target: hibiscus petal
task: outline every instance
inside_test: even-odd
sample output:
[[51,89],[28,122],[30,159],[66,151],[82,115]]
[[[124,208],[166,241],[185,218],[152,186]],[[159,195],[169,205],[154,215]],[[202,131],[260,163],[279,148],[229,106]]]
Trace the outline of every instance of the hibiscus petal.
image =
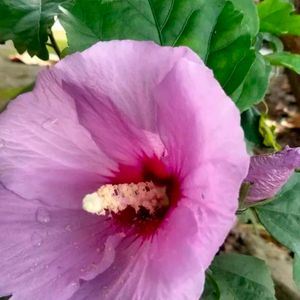
[[91,279],[108,268],[114,261],[113,250],[123,236],[116,233],[114,228],[101,217],[90,215],[81,210],[61,209],[46,206],[38,201],[27,201],[0,186],[0,241],[1,270],[0,283],[0,295],[13,294],[12,300],[31,299],[42,299],[49,300],[58,299],[62,300],[67,299],[79,288],[80,279]]
[[193,215],[187,208],[179,207],[172,215],[172,216],[152,239],[145,241],[138,239],[121,243],[116,250],[116,257],[115,261],[107,271],[97,277],[92,281],[82,283],[81,288],[73,295],[72,300],[96,299],[112,299],[116,300],[127,299],[154,299],[158,300],[173,299],[198,299],[201,294],[203,288],[205,276],[198,250],[192,245],[194,240],[190,239],[195,236],[196,223]]
[[78,124],[75,108],[68,96],[53,84],[50,91],[45,82],[40,82],[34,92],[20,96],[1,114],[0,123],[0,139],[1,143],[0,152],[1,157],[0,166],[0,181],[10,189],[27,199],[41,199],[55,205],[71,208],[80,208],[82,197],[89,192],[93,191],[99,187],[100,183],[104,181],[106,176],[110,175],[109,169],[114,167],[114,163],[102,153],[92,139],[88,131]]
[[243,132],[240,126],[240,115],[234,104],[225,94],[213,76],[212,72],[202,64],[197,64],[182,58],[165,79],[161,82],[156,95],[158,106],[158,123],[160,135],[168,153],[165,162],[172,171],[177,173],[182,182],[181,186],[183,197],[180,201],[193,213],[197,225],[194,230],[198,233],[190,238],[194,242],[189,246],[194,246],[199,252],[199,258],[204,269],[207,268],[233,225],[235,220],[235,215],[238,205],[238,195],[240,186],[247,173],[249,162],[249,157],[246,151]]
[[[81,99],[75,100],[78,107],[79,120],[97,137],[101,138],[99,133],[101,118],[105,119],[104,114],[113,111],[114,117],[121,119],[126,117],[126,124],[131,123],[141,129],[147,130],[151,132],[155,132],[156,126],[155,104],[153,100],[153,91],[156,86],[166,75],[171,70],[178,60],[184,57],[192,61],[200,63],[199,57],[187,47],[161,47],[152,42],[141,42],[127,40],[121,41],[100,42],[83,52],[68,57],[59,63],[53,71],[61,82],[81,89],[81,96],[85,96],[86,105],[82,105]],[[90,108],[92,108],[100,120],[97,119],[98,129],[93,122],[94,121],[84,117],[87,113],[90,117]],[[102,141],[100,146],[103,147]]]
[[259,155],[251,157],[249,172],[245,180],[251,184],[250,190],[247,196],[247,201],[257,201],[265,199],[271,198],[276,195],[276,194],[287,181],[294,171],[295,169],[300,167],[300,148],[291,148],[287,147],[282,151],[278,152],[274,154],[264,155]]
[[[158,87],[155,94],[155,100],[157,104],[157,128],[168,154],[164,159],[169,169],[177,173],[181,180],[183,197],[176,207],[172,208],[152,239],[144,241],[135,240],[130,245],[121,243],[116,250],[115,262],[108,270],[91,281],[83,283],[78,292],[73,296],[72,300],[96,299],[158,299],[198,299],[201,294],[205,278],[204,271],[209,265],[227,235],[235,220],[239,187],[247,173],[249,161],[243,140],[243,133],[239,125],[239,113],[229,98],[225,95],[209,70],[202,64],[198,64],[182,59],[168,74]],[[211,113],[217,105],[218,109],[211,119]]]

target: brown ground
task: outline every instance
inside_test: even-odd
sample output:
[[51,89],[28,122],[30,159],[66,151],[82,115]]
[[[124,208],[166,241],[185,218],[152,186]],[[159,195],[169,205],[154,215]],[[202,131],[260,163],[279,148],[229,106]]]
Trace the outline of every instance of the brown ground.
[[[291,90],[287,77],[284,73],[282,73],[272,79],[270,89],[266,96],[266,101],[269,111],[269,117],[273,120],[275,125],[277,129],[278,138],[278,142],[283,146],[288,145],[292,147],[300,146],[300,101],[297,102]],[[265,109],[263,105],[259,105],[260,109],[263,110]]]

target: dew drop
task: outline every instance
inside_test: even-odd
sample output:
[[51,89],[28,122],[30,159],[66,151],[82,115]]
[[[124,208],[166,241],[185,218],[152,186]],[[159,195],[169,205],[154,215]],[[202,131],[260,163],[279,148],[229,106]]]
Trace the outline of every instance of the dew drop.
[[41,235],[35,232],[35,233],[32,234],[31,239],[32,243],[36,246],[41,246],[43,242],[43,239]]
[[70,289],[75,290],[77,290],[80,286],[79,282],[71,282],[70,285]]
[[48,129],[50,128],[57,123],[58,120],[56,119],[47,119],[42,125],[42,126],[44,129]]
[[66,226],[65,229],[66,231],[71,232],[72,230],[72,228],[70,224]]
[[39,223],[43,224],[46,224],[50,222],[51,218],[50,213],[47,209],[40,207],[42,208],[38,208],[36,212],[36,219]]

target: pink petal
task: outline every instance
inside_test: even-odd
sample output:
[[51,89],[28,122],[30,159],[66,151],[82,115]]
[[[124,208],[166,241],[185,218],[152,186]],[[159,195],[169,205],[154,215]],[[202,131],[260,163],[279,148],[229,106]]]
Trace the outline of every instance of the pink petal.
[[189,230],[197,233],[188,239],[191,241],[190,247],[194,247],[199,254],[199,260],[204,270],[208,267],[235,221],[235,215],[238,205],[238,196],[240,186],[247,173],[249,160],[243,139],[243,132],[240,126],[240,115],[233,103],[225,94],[213,76],[212,72],[202,64],[197,64],[182,58],[161,83],[156,94],[158,106],[158,123],[160,135],[168,153],[165,162],[182,180],[182,205],[189,209],[194,216],[195,222]]
[[49,90],[46,86],[47,82],[41,80],[34,92],[20,96],[1,114],[0,123],[0,138],[2,147],[0,147],[1,158],[0,163],[0,180],[6,187],[27,199],[41,199],[53,205],[70,208],[81,208],[82,197],[89,192],[98,188],[101,182],[105,181],[105,176],[111,175],[110,169],[116,165],[102,153],[92,139],[88,131],[81,126],[78,122],[74,105],[65,93],[57,86],[53,85],[53,90]]
[[98,274],[110,267],[114,260],[114,248],[124,236],[117,234],[103,218],[91,216],[80,210],[64,209],[46,206],[38,201],[27,201],[0,187],[0,237],[1,241],[0,248],[1,262],[0,295],[7,295],[13,293],[12,299],[68,299],[79,287],[80,279],[92,279]]
[[163,228],[151,240],[143,241],[139,239],[134,241],[120,244],[116,251],[117,255],[114,264],[105,272],[97,277],[92,281],[84,282],[79,290],[72,298],[72,300],[95,299],[112,299],[116,300],[127,299],[154,299],[158,300],[173,299],[198,299],[201,294],[204,283],[204,271],[199,258],[199,251],[193,245],[192,237],[196,237],[196,223],[193,215],[190,211],[183,207],[179,208],[173,212],[171,219],[167,220]]
[[[56,65],[56,69],[52,69],[59,83],[74,86],[81,90],[81,94],[88,101],[88,105],[82,105],[81,99],[74,99],[78,106],[79,120],[87,127],[91,130],[92,134],[98,137],[97,130],[101,130],[100,125],[96,128],[92,121],[84,116],[91,111],[90,108],[102,118],[106,117],[101,113],[101,109],[105,109],[105,113],[110,111],[114,114],[114,118],[126,118],[126,125],[128,121],[139,128],[154,132],[156,127],[155,105],[152,94],[155,87],[166,75],[173,67],[176,62],[184,57],[192,61],[200,63],[199,57],[187,47],[161,47],[152,42],[139,42],[126,40],[120,41],[100,42],[83,52],[68,57]],[[100,119],[96,123],[105,122]],[[106,126],[106,131],[111,129]]]
[[[198,299],[202,291],[205,277],[203,272],[209,265],[234,223],[239,187],[247,172],[249,160],[243,140],[243,134],[239,124],[239,113],[217,84],[210,71],[201,64],[196,64],[183,59],[179,62],[159,85],[155,98],[158,105],[158,129],[169,155],[163,161],[183,179],[182,185],[184,197],[169,214],[153,239],[142,242],[136,241],[129,246],[121,244],[117,251],[115,263],[108,270],[91,281],[83,283],[79,291],[73,296],[72,300],[95,299],[158,299]],[[210,114],[217,104],[219,109],[211,120]]]

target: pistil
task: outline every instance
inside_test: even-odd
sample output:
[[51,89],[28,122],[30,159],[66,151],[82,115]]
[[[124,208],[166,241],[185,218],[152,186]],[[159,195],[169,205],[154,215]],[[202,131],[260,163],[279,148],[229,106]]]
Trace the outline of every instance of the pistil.
[[89,213],[101,215],[108,215],[112,213],[116,214],[124,210],[128,207],[132,207],[137,213],[142,209],[142,210],[146,209],[150,215],[155,213],[155,211],[163,207],[167,207],[169,204],[165,186],[159,186],[150,181],[126,184],[106,184],[102,186],[94,193],[86,195],[83,199],[83,209]]

